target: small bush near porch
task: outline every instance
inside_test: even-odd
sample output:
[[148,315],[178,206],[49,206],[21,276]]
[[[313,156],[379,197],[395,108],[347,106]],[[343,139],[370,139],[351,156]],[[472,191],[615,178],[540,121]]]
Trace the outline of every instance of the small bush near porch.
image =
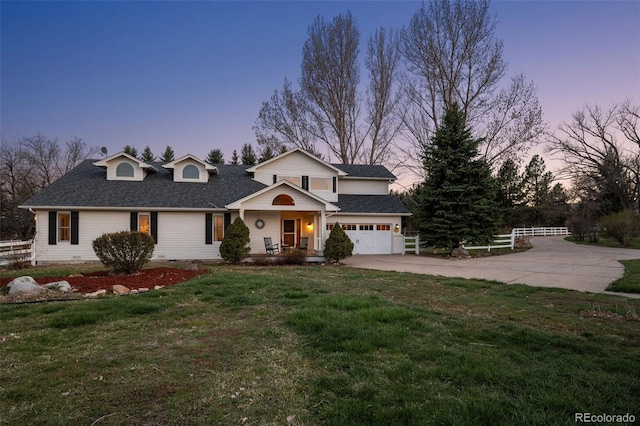
[[4,424],[98,424],[102,425],[185,424],[395,425],[420,424],[574,424],[574,413],[631,413],[637,416],[640,373],[640,300],[492,282],[317,266],[276,268],[217,265],[209,274],[162,290],[130,296],[47,304],[0,305],[0,414]]

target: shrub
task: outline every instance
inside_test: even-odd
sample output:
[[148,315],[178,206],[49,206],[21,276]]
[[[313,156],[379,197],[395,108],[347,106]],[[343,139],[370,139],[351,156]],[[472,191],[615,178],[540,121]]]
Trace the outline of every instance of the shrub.
[[238,263],[249,256],[250,250],[249,244],[250,240],[250,232],[248,228],[240,217],[237,217],[227,228],[220,247],[220,252],[223,259],[233,263]]
[[601,225],[604,232],[617,241],[623,246],[626,247],[630,246],[632,240],[640,235],[640,218],[637,217],[632,210],[627,209],[617,213],[613,213],[603,217],[600,222]]
[[283,252],[283,263],[289,265],[305,265],[306,261],[307,252],[302,250],[295,248]]
[[336,222],[325,244],[324,255],[328,261],[338,263],[342,260],[352,255],[354,245],[353,243],[338,223]]
[[139,271],[151,259],[155,247],[153,238],[149,234],[132,231],[123,231],[114,233],[106,233],[95,239],[92,243],[93,249],[97,256],[104,265],[111,268],[114,273],[132,274]]
[[590,243],[598,243],[598,227],[595,221],[587,218],[575,218],[569,223],[569,227],[571,228],[574,239],[578,242],[583,242],[586,240]]

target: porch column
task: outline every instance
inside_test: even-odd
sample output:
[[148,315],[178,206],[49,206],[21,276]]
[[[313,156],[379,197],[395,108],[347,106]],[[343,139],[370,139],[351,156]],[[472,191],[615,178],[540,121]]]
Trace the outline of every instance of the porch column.
[[239,211],[239,216],[242,221],[246,220],[245,219],[244,215],[245,211],[243,208],[240,208]]
[[324,235],[325,237],[326,227],[326,212],[323,208],[320,213],[320,225],[318,235],[319,233],[319,237],[318,246],[319,244],[318,250],[321,254],[323,251],[323,244],[325,240]]

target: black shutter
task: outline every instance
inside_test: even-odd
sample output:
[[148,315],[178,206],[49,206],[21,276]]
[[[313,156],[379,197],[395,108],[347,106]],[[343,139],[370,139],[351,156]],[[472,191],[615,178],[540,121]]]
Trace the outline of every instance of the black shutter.
[[337,191],[337,177],[334,176],[333,179],[333,193],[336,193]]
[[231,214],[229,213],[224,213],[224,229],[226,233],[227,226],[228,227],[231,223]]
[[277,183],[277,175],[274,174],[273,177],[273,182],[274,184]]
[[131,212],[130,215],[130,230],[133,231],[138,231],[138,213],[136,212]]
[[71,211],[70,213],[70,217],[71,237],[70,235],[71,241],[69,242],[73,245],[78,245],[79,243],[79,212],[77,211]]
[[49,217],[48,224],[49,222],[48,237],[48,244],[51,245],[56,245],[57,243],[57,211],[49,211]]
[[154,240],[154,241],[157,245],[158,241],[158,212],[151,212],[150,215],[150,227],[151,235]]
[[303,189],[308,191],[309,189],[309,176],[302,176],[302,187]]
[[205,244],[210,245],[213,243],[213,214],[211,213],[206,213],[205,216]]

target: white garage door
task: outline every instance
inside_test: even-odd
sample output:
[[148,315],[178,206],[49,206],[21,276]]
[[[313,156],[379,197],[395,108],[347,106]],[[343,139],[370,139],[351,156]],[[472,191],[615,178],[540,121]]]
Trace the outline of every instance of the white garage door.
[[390,224],[343,224],[342,226],[346,233],[354,244],[354,254],[392,254],[392,228]]

